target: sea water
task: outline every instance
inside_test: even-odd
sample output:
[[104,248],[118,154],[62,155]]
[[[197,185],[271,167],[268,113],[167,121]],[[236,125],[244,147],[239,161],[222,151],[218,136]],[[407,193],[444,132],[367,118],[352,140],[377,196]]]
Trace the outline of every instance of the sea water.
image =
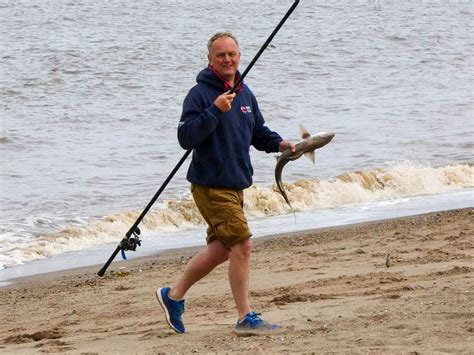
[[[218,30],[230,30],[240,39],[243,71],[290,6],[292,1],[243,1],[236,5],[221,1],[118,2],[70,1],[4,1],[0,1],[0,164],[0,267],[3,279],[21,264],[32,265],[32,273],[45,271],[56,260],[66,260],[60,268],[104,262],[183,155],[175,137],[182,102],[200,70],[207,65],[207,39]],[[296,210],[296,221],[274,186],[274,156],[250,149],[255,172],[253,186],[245,191],[245,209],[255,236],[447,209],[473,206],[474,177],[473,158],[474,140],[472,66],[474,39],[471,1],[302,1],[245,79],[256,95],[268,126],[288,139],[298,141],[300,122],[312,133],[328,130],[337,134],[331,143],[317,152],[315,165],[304,158],[288,163],[282,175],[290,199]],[[137,256],[163,249],[203,243],[205,227],[192,201],[185,175],[190,160],[186,161],[140,226],[144,244]]]

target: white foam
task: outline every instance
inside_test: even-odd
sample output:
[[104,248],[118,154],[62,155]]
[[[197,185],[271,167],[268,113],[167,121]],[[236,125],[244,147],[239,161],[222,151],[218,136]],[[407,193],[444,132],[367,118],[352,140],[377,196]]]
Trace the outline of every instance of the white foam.
[[[363,171],[349,172],[327,180],[302,180],[284,184],[291,202],[296,211],[303,212],[347,206],[375,203],[379,206],[404,203],[406,198],[414,196],[439,194],[474,186],[474,168],[469,165],[455,165],[436,168],[411,162],[396,162],[387,167],[365,172]],[[80,218],[72,219],[72,223],[55,232],[34,235],[18,231],[9,231],[2,236],[2,243],[0,247],[0,268],[9,267],[70,252],[118,242],[125,234],[138,217],[141,211],[127,211],[109,215],[101,219],[93,220],[80,224]],[[144,235],[159,233],[167,234],[201,227],[204,223],[193,201],[189,198],[165,200],[146,215],[140,226]],[[245,191],[245,210],[248,217],[255,220],[270,216],[284,215],[290,212],[281,195],[272,187],[255,185]],[[28,224],[33,221],[42,228],[44,223],[58,225],[58,219],[36,218],[27,220]]]

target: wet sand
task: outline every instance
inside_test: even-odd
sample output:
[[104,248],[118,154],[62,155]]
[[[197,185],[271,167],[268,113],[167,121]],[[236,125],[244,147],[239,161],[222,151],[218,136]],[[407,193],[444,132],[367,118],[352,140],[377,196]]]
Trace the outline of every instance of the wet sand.
[[246,353],[250,354],[295,352],[300,353],[395,354],[474,353],[474,281],[474,209],[464,209],[369,223],[255,239],[251,265],[251,302],[255,310],[263,313],[265,319],[279,323],[285,328],[282,334],[268,336],[238,337],[232,333],[236,315],[227,279],[227,264],[221,265],[192,289],[187,295],[187,308],[184,318],[188,333],[180,336],[169,329],[155,297],[155,287],[170,284],[182,270],[187,260],[196,252],[196,248],[176,250],[152,257],[113,264],[104,278],[95,276],[99,266],[25,278],[0,289],[2,322],[0,329],[0,353],[39,353],[64,352],[81,354],[106,353]]

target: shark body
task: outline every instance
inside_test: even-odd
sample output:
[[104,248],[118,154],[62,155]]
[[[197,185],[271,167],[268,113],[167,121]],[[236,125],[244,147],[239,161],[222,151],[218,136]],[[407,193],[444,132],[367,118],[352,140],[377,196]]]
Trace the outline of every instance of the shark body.
[[322,132],[312,136],[301,124],[300,126],[301,136],[302,140],[295,144],[295,151],[293,152],[289,149],[285,150],[277,159],[277,163],[275,169],[275,178],[277,186],[281,194],[292,211],[294,212],[285,190],[281,179],[284,166],[290,161],[297,160],[303,155],[307,156],[314,164],[315,160],[315,150],[324,146],[332,140],[335,134],[331,132]]

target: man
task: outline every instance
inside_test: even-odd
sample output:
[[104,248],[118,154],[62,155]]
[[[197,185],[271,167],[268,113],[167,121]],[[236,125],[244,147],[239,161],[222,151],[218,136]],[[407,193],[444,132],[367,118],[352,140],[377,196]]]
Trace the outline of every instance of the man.
[[207,230],[207,246],[190,260],[183,273],[171,287],[158,288],[157,297],[165,312],[166,318],[172,329],[178,333],[185,333],[185,328],[181,319],[184,309],[184,297],[189,288],[220,264],[229,260],[228,278],[239,317],[234,331],[240,335],[258,334],[275,332],[279,327],[275,324],[271,324],[261,319],[259,314],[252,311],[249,302],[249,260],[252,248],[251,235],[243,209],[243,189],[251,187],[253,170],[250,160],[249,149],[251,145],[268,153],[296,149],[294,144],[284,140],[276,133],[266,127],[254,95],[244,83],[240,84],[237,93],[229,94],[229,90],[239,78],[240,51],[237,40],[230,32],[218,32],[208,41],[208,66],[197,75],[197,84],[189,92],[184,101],[182,114],[178,129],[178,140],[183,149],[194,149],[187,177],[191,184],[191,190],[197,207],[209,226]]

